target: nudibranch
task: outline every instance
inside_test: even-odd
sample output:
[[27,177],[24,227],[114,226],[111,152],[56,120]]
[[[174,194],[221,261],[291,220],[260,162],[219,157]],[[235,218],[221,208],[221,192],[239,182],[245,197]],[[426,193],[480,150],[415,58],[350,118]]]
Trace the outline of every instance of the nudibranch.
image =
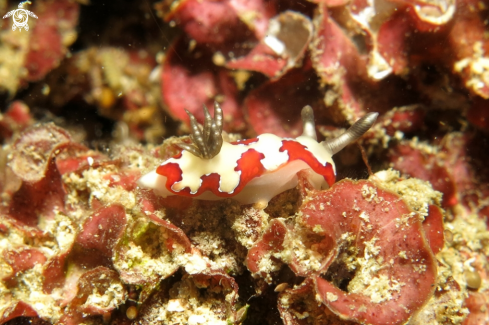
[[270,134],[262,134],[255,138],[233,142],[224,141],[222,136],[223,114],[219,105],[215,102],[215,111],[213,119],[204,105],[205,122],[203,126],[198,123],[193,115],[187,111],[190,118],[192,144],[182,143],[178,145],[182,150],[179,154],[165,161],[153,171],[141,177],[138,182],[139,186],[152,189],[158,194],[164,197],[175,195],[185,196],[203,200],[217,200],[231,197],[243,204],[248,204],[260,202],[267,203],[276,195],[296,186],[298,182],[297,173],[302,170],[308,170],[308,179],[315,188],[320,189],[328,188],[335,182],[335,166],[331,156],[360,137],[375,123],[378,113],[368,113],[351,126],[345,133],[334,139],[318,142],[315,130],[313,110],[309,105],[302,108],[303,134],[296,138],[283,138]]

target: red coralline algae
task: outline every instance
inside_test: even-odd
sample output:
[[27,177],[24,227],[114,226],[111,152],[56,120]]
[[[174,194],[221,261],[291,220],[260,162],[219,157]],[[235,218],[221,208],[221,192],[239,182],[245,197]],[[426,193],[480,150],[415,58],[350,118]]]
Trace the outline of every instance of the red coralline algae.
[[184,276],[182,279],[174,283],[169,290],[169,296],[160,291],[148,299],[148,303],[141,307],[139,319],[137,323],[142,325],[149,324],[155,324],[164,315],[173,322],[180,323],[194,323],[199,324],[203,323],[224,324],[226,319],[231,323],[239,323],[241,319],[237,319],[236,303],[236,299],[238,292],[238,288],[237,284],[233,278],[223,273],[210,271],[212,272]]
[[210,70],[205,68],[211,61],[210,57],[205,53],[205,48],[199,48],[195,49],[194,53],[190,53],[183,64],[179,53],[179,49],[186,47],[185,40],[177,40],[173,47],[176,49],[168,54],[163,65],[161,77],[162,96],[171,114],[180,120],[188,121],[188,116],[185,112],[185,108],[192,113],[202,123],[203,117],[202,105],[205,104],[213,115],[213,104],[215,100],[219,101],[224,113],[230,118],[224,122],[228,130],[239,130],[243,128],[244,124],[243,117],[236,98],[237,90],[236,84],[226,70],[220,67],[215,67]]
[[93,316],[102,315],[104,319],[109,319],[112,311],[126,299],[127,293],[123,284],[119,278],[117,272],[101,266],[99,266],[83,274],[78,280],[76,296],[68,305],[64,315],[60,319],[58,324],[68,325],[77,324],[86,320]]
[[299,13],[291,11],[287,11],[269,20],[269,26],[266,34],[254,48],[245,56],[231,59],[226,63],[226,67],[230,69],[237,69],[255,71],[260,72],[269,77],[278,78],[294,67],[300,66],[312,37],[312,32],[313,28],[312,23],[308,17]]
[[[318,72],[323,84],[331,86],[335,91],[335,95],[331,97],[326,95],[324,99],[327,106],[337,105],[346,109],[349,113],[348,119],[353,114],[351,121],[355,120],[362,115],[361,107],[356,98],[356,94],[352,88],[354,82],[363,79],[366,75],[366,62],[360,55],[354,44],[341,29],[335,21],[331,18],[327,9],[324,5],[320,5],[318,14],[315,18],[314,23],[316,27],[311,49],[311,55],[315,70]],[[341,68],[338,70],[338,63]]]
[[409,14],[403,11],[394,14],[379,27],[375,41],[378,42],[378,50],[387,63],[388,62],[393,73],[401,75],[406,73],[409,65],[408,58],[408,54],[406,46],[406,38],[410,35],[409,33],[412,27],[412,22],[409,18]]
[[15,153],[11,158],[9,165],[14,175],[22,182],[18,191],[12,195],[8,214],[14,218],[28,225],[34,226],[38,221],[37,215],[40,213],[52,218],[54,208],[64,210],[64,192],[61,183],[60,175],[56,168],[53,158],[60,150],[69,145],[71,140],[69,134],[64,130],[53,125],[48,125],[44,126],[36,126],[26,131],[14,142]]
[[401,143],[393,149],[390,155],[392,158],[394,168],[410,176],[425,180],[429,180],[435,189],[443,193],[443,197],[444,207],[450,207],[455,205],[458,201],[456,193],[455,184],[451,176],[448,172],[446,168],[436,155],[428,151],[423,150],[422,145],[419,149],[409,144],[405,144]]
[[8,308],[4,310],[3,314],[0,320],[1,323],[3,324],[9,321],[10,320],[20,317],[37,317],[38,315],[34,309],[26,303],[19,301]]
[[[45,205],[41,208],[5,217],[2,236],[12,236],[22,230],[23,237],[37,238],[38,244],[19,244],[3,249],[3,259],[13,270],[2,277],[5,289],[17,294],[25,281],[30,284],[30,291],[45,298],[44,309],[40,309],[36,301],[26,296],[7,300],[4,319],[11,319],[9,315],[36,317],[61,324],[76,324],[90,319],[97,321],[119,319],[128,323],[127,317],[116,312],[117,308],[126,310],[128,293],[141,306],[136,317],[138,324],[154,323],[159,316],[179,322],[242,322],[247,305],[243,305],[239,272],[250,272],[261,295],[268,293],[267,286],[285,283],[278,295],[278,310],[285,324],[300,324],[308,319],[305,312],[333,323],[402,324],[415,315],[441,315],[434,307],[440,300],[451,306],[453,313],[449,317],[463,319],[463,309],[457,310],[448,293],[462,295],[465,289],[438,281],[435,254],[447,261],[446,227],[443,223],[443,214],[432,194],[425,192],[430,186],[417,180],[407,180],[378,173],[369,181],[340,181],[324,192],[315,190],[307,182],[306,172],[301,172],[299,187],[279,195],[264,211],[262,207],[241,207],[230,200],[221,202],[195,202],[187,198],[163,199],[134,185],[142,167],[151,168],[158,162],[156,150],[123,149],[108,157],[76,144],[66,130],[50,125],[29,128],[15,138],[11,166],[22,185],[13,192],[7,207],[17,206],[15,195],[29,193],[28,198],[45,197],[38,191],[26,192],[23,187],[55,181],[53,186],[62,190],[56,197],[59,203]],[[281,275],[287,266],[297,278],[293,282]],[[456,158],[459,146],[453,146],[447,154]],[[450,166],[467,167],[453,160]],[[441,268],[445,274],[451,272],[444,264]],[[18,230],[11,223],[21,221]],[[28,235],[28,226],[37,230]],[[171,148],[173,138],[163,148]],[[59,244],[45,245],[55,239]],[[477,263],[485,263],[477,256]],[[243,262],[248,271],[240,267]]]
[[254,71],[262,73],[269,77],[277,76],[285,67],[287,63],[285,59],[280,58],[269,46],[263,42],[256,45],[246,56],[231,60],[226,63],[226,68],[231,69],[237,69]]
[[[271,221],[269,226],[263,234],[261,239],[257,241],[254,245],[248,252],[246,263],[247,266],[250,271],[255,274],[260,272],[263,277],[272,270],[271,269],[261,270],[259,262],[265,258],[269,258],[274,253],[280,252],[284,249],[283,245],[287,231],[286,225],[280,220],[275,219]],[[265,257],[266,253],[269,255]]]
[[486,133],[489,128],[489,100],[480,98],[475,98],[472,107],[468,110],[467,115],[467,119],[474,125],[484,132]]
[[166,243],[166,247],[170,253],[176,250],[179,246],[184,252],[189,253],[192,251],[191,244],[188,238],[185,234],[181,229],[166,221],[159,218],[153,214],[150,214],[149,217],[153,222],[163,227],[168,233],[168,237]]
[[282,319],[285,325],[304,325],[309,323],[309,318],[319,320],[327,324],[336,325],[352,325],[358,323],[350,321],[341,318],[322,305],[318,305],[316,301],[314,286],[312,278],[308,278],[301,284],[291,289],[284,291],[279,295],[278,304],[278,308]]
[[310,98],[317,97],[318,93],[314,87],[309,87],[313,75],[310,66],[299,69],[295,69],[291,71],[278,80],[266,82],[256,89],[250,92],[244,102],[249,118],[252,123],[252,128],[256,134],[270,133],[285,137],[298,137],[301,133],[302,127],[300,117],[300,111],[293,109],[297,105],[306,105],[310,104],[315,110],[319,109],[320,105],[310,101]]
[[454,72],[458,73],[463,79],[468,90],[485,99],[489,99],[489,72],[486,61],[486,56],[489,50],[489,41],[483,36],[486,30],[484,19],[475,11],[471,9],[477,2],[469,0],[459,2],[453,26],[449,35],[450,44],[453,48],[454,58],[456,61],[453,66]]
[[437,149],[416,141],[402,142],[395,146],[389,154],[394,167],[407,175],[430,181],[434,188],[444,193],[443,204],[445,208],[453,207],[460,203],[468,207],[477,206],[484,207],[484,201],[488,194],[486,185],[489,175],[487,168],[483,167],[483,163],[474,155],[472,159],[467,158],[468,152],[481,145],[473,135],[467,134],[455,133],[448,136],[442,141],[443,145]]
[[53,155],[71,142],[71,138],[68,132],[60,128],[53,125],[37,126],[21,134],[23,135],[14,143],[16,152],[11,161],[10,165],[14,173],[25,182],[35,183],[44,178]]
[[443,216],[442,209],[435,205],[429,205],[428,210],[428,214],[422,224],[423,226],[426,237],[434,254],[440,252],[444,245],[444,237]]
[[176,22],[183,25],[183,29],[199,43],[221,43],[225,41],[234,38],[237,33],[239,34],[239,29],[247,30],[246,25],[240,22],[239,18],[228,2],[216,2],[182,1],[171,14],[166,17],[167,20],[175,19]]
[[24,103],[20,101],[15,101],[10,104],[3,116],[0,120],[0,134],[1,138],[6,139],[12,137],[14,133],[21,131],[32,124],[33,120],[28,106]]
[[385,129],[386,134],[392,137],[395,136],[396,132],[411,133],[418,131],[423,127],[423,121],[425,117],[426,113],[420,106],[414,105],[415,106],[410,106],[398,108],[395,108],[388,112],[383,116],[379,122]]
[[268,24],[268,20],[275,13],[275,5],[273,1],[268,5],[260,1],[222,1],[218,2],[212,1],[206,1],[184,0],[172,5],[169,14],[164,18],[168,21],[172,20],[182,26],[185,31],[188,34],[199,43],[222,44],[226,41],[233,41],[249,37],[250,31],[258,38],[263,37]]
[[[133,225],[130,233],[126,234],[125,244],[117,246],[114,251],[115,257],[114,262],[114,266],[118,271],[122,280],[126,283],[135,285],[142,286],[143,290],[139,296],[140,301],[144,301],[161,280],[167,278],[177,272],[182,262],[177,259],[177,255],[184,254],[195,255],[197,259],[201,258],[199,251],[192,248],[192,246],[188,238],[182,230],[171,223],[158,217],[149,211],[145,211],[151,224],[147,225],[142,222],[148,222],[148,220],[141,220],[139,224]],[[162,242],[152,240],[155,236],[163,239]],[[144,261],[140,258],[144,257]]]
[[[327,191],[310,194],[299,211],[298,221],[312,233],[306,237],[326,237],[308,247],[314,252],[327,258],[315,269],[295,271],[300,275],[308,275],[318,298],[328,309],[342,319],[371,324],[401,324],[409,319],[410,314],[420,309],[432,296],[436,279],[437,267],[430,245],[439,252],[444,239],[439,235],[441,216],[434,205],[430,225],[424,227],[419,218],[396,194],[384,190],[373,183],[365,181],[356,182],[341,181]],[[265,261],[273,256],[281,257],[285,262],[291,253],[279,254],[286,247],[297,255],[291,247],[297,246],[298,234],[287,234],[285,224],[274,219],[262,239],[256,243],[249,252],[247,262],[249,268],[254,274],[265,271],[271,272]],[[285,295],[294,300],[292,292],[299,294],[304,290],[293,289]],[[429,230],[429,235],[425,235],[425,229]],[[287,304],[282,296],[282,304]],[[427,237],[432,239],[429,243]],[[293,270],[299,269],[291,266]]]
[[4,256],[3,257],[5,261],[12,269],[12,274],[8,277],[3,279],[7,284],[11,286],[15,285],[15,277],[19,272],[23,272],[34,267],[37,264],[43,264],[46,262],[46,258],[44,254],[39,250],[34,248],[25,247],[23,248],[19,248],[15,250],[7,250],[3,252]]
[[67,51],[67,46],[71,45],[76,39],[76,35],[75,28],[78,23],[79,9],[79,4],[69,0],[54,0],[56,1],[41,2],[37,3],[32,9],[38,17],[38,22],[33,28],[30,47],[25,57],[25,66],[28,71],[25,81],[36,81],[41,79],[50,71],[57,67]]
[[42,273],[45,279],[43,286],[43,292],[47,294],[53,293],[53,290],[57,288],[62,288],[65,283],[66,277],[66,262],[69,255],[73,247],[73,244],[66,248],[66,249],[50,259],[44,266]]
[[[319,268],[321,275],[314,273],[299,286],[285,290],[279,297],[279,309],[285,324],[306,324],[306,315],[335,324],[356,324],[360,319],[361,323],[376,324],[403,324],[409,317],[399,302],[399,298],[412,304],[410,310],[425,308],[429,300],[434,298],[433,291],[436,282],[436,266],[432,249],[440,250],[439,244],[443,245],[443,236],[433,229],[443,227],[440,215],[430,210],[432,215],[423,222],[412,211],[396,194],[385,190],[376,183],[341,181],[323,193],[313,193],[301,209],[300,222],[304,222],[311,231],[307,237],[312,238],[319,235],[318,239],[324,236],[333,236],[337,232],[342,235],[330,249],[333,253],[332,259],[326,264],[326,268]],[[423,287],[425,292],[419,292],[418,281],[427,281]],[[315,302],[318,294],[323,305],[318,306]],[[297,245],[297,238],[292,241],[288,246]],[[405,186],[402,180],[398,185],[398,190]],[[317,245],[310,245],[311,249],[318,252]],[[399,277],[397,283],[389,276]],[[390,312],[398,307],[398,312]],[[352,233],[344,227],[353,229]],[[409,254],[414,254],[412,258],[408,258]],[[378,290],[371,291],[376,286]]]
[[[18,89],[26,87],[28,82],[38,81],[46,77],[49,72],[58,67],[68,52],[67,48],[77,39],[76,27],[78,23],[79,9],[79,4],[71,0],[37,1],[29,10],[35,14],[37,19],[28,19],[29,30],[22,34],[19,29],[13,31],[9,28],[3,29],[1,34],[3,41],[0,47],[2,53],[1,68],[3,77],[0,86],[3,91],[7,91],[13,96]],[[5,11],[11,4],[13,9],[13,3],[5,3]]]
[[126,220],[124,207],[120,205],[114,204],[115,205],[106,206],[97,211],[87,219],[76,239],[76,243],[80,245],[85,249],[93,250],[95,254],[101,253],[108,257],[112,257],[112,251],[116,243],[120,238],[126,225]]
[[470,310],[470,314],[467,318],[463,323],[463,325],[469,325],[486,324],[489,317],[488,309],[489,305],[488,296],[475,292],[471,292],[465,302],[466,307]]

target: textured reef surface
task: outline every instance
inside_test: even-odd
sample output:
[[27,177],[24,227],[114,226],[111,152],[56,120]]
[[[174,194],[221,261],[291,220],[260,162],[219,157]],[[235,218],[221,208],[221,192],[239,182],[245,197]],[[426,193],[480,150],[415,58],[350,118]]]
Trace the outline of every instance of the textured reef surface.
[[[12,30],[12,17],[1,20],[0,41],[0,325],[153,324],[263,324],[482,325],[489,322],[489,1],[472,0],[224,0],[102,1],[38,0],[25,7],[39,17],[28,19],[29,30]],[[335,155],[336,183],[328,189],[318,191],[308,182],[307,171],[298,172],[298,186],[276,196],[267,204],[241,205],[232,199],[205,201],[176,196],[163,198],[137,185],[137,179],[180,151],[178,143],[189,142],[189,119],[185,109],[204,122],[203,103],[212,108],[216,100],[224,110],[224,129],[232,142],[269,132],[282,137],[297,137],[302,133],[301,110],[306,104],[312,107],[320,140],[335,137],[367,112],[380,112],[377,122],[360,140]],[[16,9],[19,2],[0,0],[0,15]]]

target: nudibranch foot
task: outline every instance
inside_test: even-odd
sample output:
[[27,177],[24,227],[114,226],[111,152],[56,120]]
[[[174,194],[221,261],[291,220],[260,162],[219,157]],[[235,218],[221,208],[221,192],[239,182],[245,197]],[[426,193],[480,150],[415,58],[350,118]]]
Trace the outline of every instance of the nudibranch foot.
[[309,106],[304,107],[301,113],[304,129],[303,134],[295,139],[291,138],[281,138],[272,134],[262,134],[256,138],[233,142],[223,141],[222,132],[222,110],[216,102],[214,119],[204,105],[204,126],[198,123],[193,115],[188,112],[190,119],[192,144],[183,143],[178,145],[183,149],[181,153],[165,161],[155,170],[141,177],[138,182],[140,186],[152,189],[158,194],[164,197],[175,195],[185,196],[205,200],[234,199],[242,204],[263,203],[269,202],[276,195],[297,186],[298,182],[297,173],[303,170],[307,172],[307,178],[311,185],[318,190],[328,188],[335,182],[335,168],[332,156],[343,147],[359,138],[373,125],[378,114],[370,113],[358,121],[342,135],[336,139],[318,143],[315,129],[313,109]]

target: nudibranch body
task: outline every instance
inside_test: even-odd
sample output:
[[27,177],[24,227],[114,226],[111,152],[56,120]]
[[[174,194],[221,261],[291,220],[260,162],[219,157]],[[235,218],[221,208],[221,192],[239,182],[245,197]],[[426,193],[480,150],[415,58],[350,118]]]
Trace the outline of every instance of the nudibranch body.
[[377,113],[369,113],[357,122],[340,137],[329,141],[317,142],[312,107],[306,106],[302,111],[304,130],[303,134],[296,138],[281,138],[272,134],[262,134],[256,138],[234,142],[226,142],[222,140],[222,110],[216,103],[215,108],[215,116],[213,120],[205,107],[205,123],[203,127],[198,124],[193,116],[189,113],[192,130],[192,144],[179,144],[183,151],[176,156],[165,161],[155,170],[141,177],[138,182],[140,186],[153,189],[156,193],[164,197],[178,195],[205,200],[213,200],[232,198],[243,204],[261,202],[266,203],[276,195],[297,185],[297,173],[302,170],[308,170],[308,179],[315,188],[320,189],[328,188],[335,182],[335,168],[332,156],[349,143],[355,140],[368,130],[377,117]]

